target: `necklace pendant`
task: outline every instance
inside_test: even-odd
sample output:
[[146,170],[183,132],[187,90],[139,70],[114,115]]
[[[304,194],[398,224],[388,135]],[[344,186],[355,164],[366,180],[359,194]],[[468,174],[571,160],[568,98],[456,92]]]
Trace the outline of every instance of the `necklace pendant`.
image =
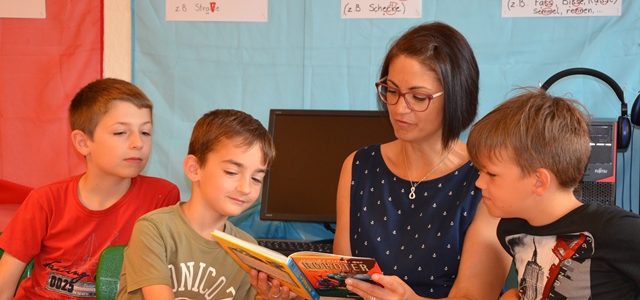
[[415,194],[415,187],[412,186],[410,189],[410,194],[409,192],[408,198],[412,200],[415,199],[416,195]]

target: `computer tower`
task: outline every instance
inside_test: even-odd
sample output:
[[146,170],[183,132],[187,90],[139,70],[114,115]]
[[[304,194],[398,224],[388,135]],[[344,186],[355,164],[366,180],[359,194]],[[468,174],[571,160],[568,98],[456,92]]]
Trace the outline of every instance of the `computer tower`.
[[591,142],[591,152],[588,163],[582,180],[574,191],[577,198],[584,203],[595,203],[603,205],[616,205],[615,196],[616,198],[616,138],[617,122],[613,120],[595,119],[590,122],[589,127]]

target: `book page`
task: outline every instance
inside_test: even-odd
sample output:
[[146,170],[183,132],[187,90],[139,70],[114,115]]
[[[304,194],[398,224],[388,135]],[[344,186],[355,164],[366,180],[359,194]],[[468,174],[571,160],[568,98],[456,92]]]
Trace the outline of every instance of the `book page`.
[[312,298],[318,298],[311,285],[297,269],[297,266],[287,257],[275,251],[216,230],[211,234],[216,240],[238,264],[241,268],[248,272],[254,269],[267,274],[272,278],[278,279],[281,283],[295,293],[304,297],[309,297],[311,293],[315,294]]
[[293,285],[298,286],[292,279],[286,271],[286,267],[281,264],[275,263],[272,261],[263,259],[252,254],[240,248],[233,247],[229,247],[230,250],[236,253],[237,257],[245,263],[254,269],[261,271],[270,275],[283,282],[283,281]]

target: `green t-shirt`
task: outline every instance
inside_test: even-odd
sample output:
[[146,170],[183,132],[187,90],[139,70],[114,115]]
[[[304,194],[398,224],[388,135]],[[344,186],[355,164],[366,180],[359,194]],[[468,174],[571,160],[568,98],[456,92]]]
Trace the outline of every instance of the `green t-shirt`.
[[[153,211],[140,218],[135,224],[130,242],[124,253],[123,269],[120,278],[120,287],[117,299],[143,299],[141,288],[150,285],[166,285],[172,288],[176,299],[254,299],[256,292],[250,284],[248,273],[240,268],[217,242],[205,239],[190,227],[178,204]],[[245,240],[255,243],[255,239],[228,221],[225,226],[225,232]]]

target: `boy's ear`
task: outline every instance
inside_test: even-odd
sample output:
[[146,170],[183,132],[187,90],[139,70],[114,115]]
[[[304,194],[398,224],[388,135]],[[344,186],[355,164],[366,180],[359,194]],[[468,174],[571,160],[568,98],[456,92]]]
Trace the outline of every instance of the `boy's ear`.
[[189,154],[185,158],[183,163],[183,167],[185,175],[192,181],[196,181],[199,180],[199,172],[200,168],[198,160],[194,155]]
[[90,140],[89,138],[85,133],[81,131],[76,129],[71,132],[71,138],[73,146],[75,147],[78,152],[84,156],[88,155],[89,153],[89,144]]
[[541,196],[548,190],[551,185],[551,182],[553,177],[550,171],[544,168],[539,168],[535,170],[533,175],[535,179],[534,188],[534,193],[537,195]]

